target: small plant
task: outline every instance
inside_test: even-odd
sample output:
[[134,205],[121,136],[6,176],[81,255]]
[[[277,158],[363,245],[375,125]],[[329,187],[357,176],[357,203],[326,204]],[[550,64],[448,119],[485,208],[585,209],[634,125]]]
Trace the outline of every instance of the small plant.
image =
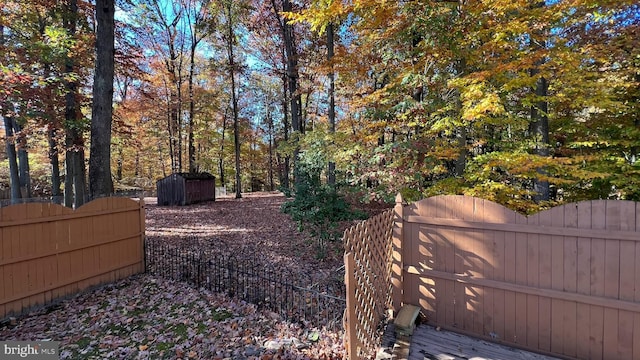
[[291,216],[293,220],[297,222],[299,231],[309,230],[311,234],[317,240],[317,257],[324,258],[327,254],[327,246],[329,242],[340,240],[341,235],[338,229],[339,222],[343,221],[367,218],[365,213],[352,210],[346,200],[338,192],[334,186],[322,184],[320,178],[320,172],[317,168],[301,166],[296,172],[297,179],[295,184],[294,199],[283,204],[282,211]]

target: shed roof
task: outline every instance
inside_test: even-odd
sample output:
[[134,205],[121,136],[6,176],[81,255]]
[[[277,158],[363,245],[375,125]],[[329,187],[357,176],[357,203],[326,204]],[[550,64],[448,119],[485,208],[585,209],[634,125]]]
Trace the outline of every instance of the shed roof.
[[207,172],[194,173],[186,172],[177,172],[167,176],[170,177],[176,175],[181,177],[187,180],[214,180],[215,178],[213,175]]

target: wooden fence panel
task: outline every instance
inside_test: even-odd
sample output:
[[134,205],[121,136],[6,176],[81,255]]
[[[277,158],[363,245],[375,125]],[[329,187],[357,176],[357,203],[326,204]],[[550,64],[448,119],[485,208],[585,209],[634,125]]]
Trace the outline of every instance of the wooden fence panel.
[[0,318],[19,313],[28,308],[46,303],[58,298],[67,296],[92,286],[111,281],[144,271],[143,241],[144,237],[144,203],[125,198],[101,198],[82,206],[75,211],[56,204],[44,203],[33,203],[13,205],[0,209],[0,314]]
[[575,358],[604,359],[640,359],[640,264],[639,204],[634,202],[601,200],[569,204],[526,217],[486,200],[460,196],[439,196],[417,202],[404,208],[402,216],[402,254],[404,302],[420,305],[431,322],[442,327],[533,350]]

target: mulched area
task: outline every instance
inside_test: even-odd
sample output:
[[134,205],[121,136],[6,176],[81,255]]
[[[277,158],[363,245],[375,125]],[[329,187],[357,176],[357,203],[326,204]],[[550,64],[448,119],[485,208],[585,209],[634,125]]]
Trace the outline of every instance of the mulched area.
[[[18,319],[17,325],[0,327],[0,340],[39,340],[48,339],[61,342],[61,359],[341,359],[344,354],[342,331],[330,330],[319,324],[286,321],[277,314],[248,303],[179,282],[143,274],[113,283],[68,299],[51,308],[41,309]],[[147,237],[170,244],[214,249],[241,257],[258,257],[267,265],[285,268],[295,274],[318,279],[338,276],[342,263],[342,245],[337,243],[324,259],[318,259],[315,244],[308,235],[299,233],[296,224],[278,210],[286,198],[276,193],[246,194],[242,199],[222,198],[212,202],[183,207],[160,207],[154,204],[152,199],[147,199]]]

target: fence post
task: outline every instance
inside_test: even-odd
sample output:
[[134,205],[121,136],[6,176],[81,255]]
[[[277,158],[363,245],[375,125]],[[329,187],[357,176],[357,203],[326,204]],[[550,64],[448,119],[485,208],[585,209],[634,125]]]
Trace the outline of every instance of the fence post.
[[392,259],[392,272],[391,276],[392,290],[392,308],[394,312],[394,316],[398,312],[403,302],[403,248],[403,236],[404,214],[404,206],[402,197],[400,193],[398,193],[395,200],[396,204],[394,208],[394,223],[392,239],[393,252]]
[[146,216],[145,203],[142,197],[139,200],[139,211],[140,233],[141,231],[140,240],[140,248],[142,252],[142,267],[141,272],[146,272],[147,267],[146,260],[147,262],[146,255],[145,243],[146,223]]
[[344,255],[345,271],[346,303],[345,313],[346,319],[345,329],[347,345],[347,355],[349,360],[358,360],[358,343],[356,325],[356,296],[355,291],[356,287],[355,272],[355,263],[354,256],[350,251]]

